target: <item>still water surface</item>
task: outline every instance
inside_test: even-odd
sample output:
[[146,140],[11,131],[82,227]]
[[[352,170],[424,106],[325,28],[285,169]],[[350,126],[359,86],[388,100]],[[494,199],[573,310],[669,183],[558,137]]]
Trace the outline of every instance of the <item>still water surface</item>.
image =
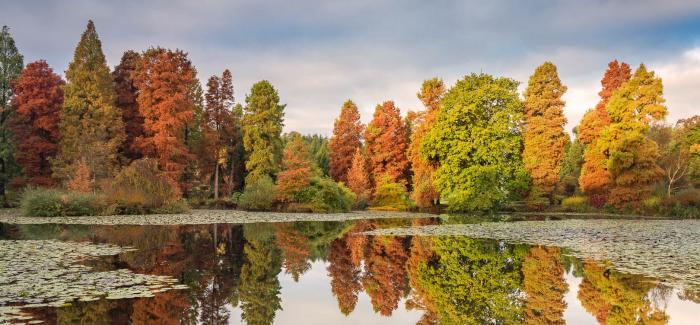
[[[90,268],[81,272],[105,272],[125,268],[136,274],[170,276],[187,289],[165,291],[146,298],[100,299],[95,301],[75,302],[63,307],[35,307],[22,309],[25,319],[16,322],[41,321],[45,324],[459,324],[636,324],[700,324],[700,292],[686,288],[675,288],[660,284],[659,279],[618,272],[608,262],[571,257],[565,249],[552,246],[515,245],[502,241],[455,236],[368,236],[360,233],[377,229],[441,224],[440,218],[359,220],[340,222],[313,222],[163,226],[18,225],[0,224],[0,239],[9,242],[29,240],[109,244],[137,249],[116,255],[82,259],[79,263]],[[17,293],[15,300],[0,303],[19,307],[34,302],[30,294]]]

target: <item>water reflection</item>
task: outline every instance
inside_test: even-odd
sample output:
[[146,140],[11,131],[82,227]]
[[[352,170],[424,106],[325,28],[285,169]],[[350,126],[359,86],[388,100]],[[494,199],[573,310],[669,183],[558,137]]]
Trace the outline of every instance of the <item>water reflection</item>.
[[[235,323],[258,324],[313,322],[326,323],[361,318],[364,323],[406,323],[407,319],[416,324],[564,324],[567,319],[583,319],[581,315],[570,315],[578,311],[601,324],[668,324],[685,316],[681,313],[674,314],[668,306],[683,301],[693,304],[690,311],[698,314],[700,293],[693,291],[675,291],[648,278],[616,272],[605,262],[575,259],[558,248],[508,244],[496,241],[454,236],[432,237],[364,236],[360,232],[385,227],[437,224],[439,219],[362,220],[343,222],[305,222],[266,224],[185,226],[120,226],[0,225],[0,238],[25,239],[53,239],[107,243],[135,247],[137,251],[91,262],[96,269],[127,268],[139,273],[173,276],[189,286],[190,290],[164,292],[152,298],[77,303],[65,308],[26,309],[36,317],[50,324],[223,324]],[[296,319],[294,311],[282,310],[283,306],[295,306],[283,300],[285,289],[298,285],[309,298],[307,306],[323,310],[305,310],[303,314],[315,313],[314,319]],[[319,267],[328,278],[304,275],[319,273]],[[363,305],[364,298],[372,307]]]

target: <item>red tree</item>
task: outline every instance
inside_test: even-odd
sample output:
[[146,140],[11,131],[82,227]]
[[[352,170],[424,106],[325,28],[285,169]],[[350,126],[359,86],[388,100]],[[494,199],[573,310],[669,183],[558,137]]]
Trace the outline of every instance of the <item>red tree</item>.
[[120,150],[122,155],[126,158],[128,162],[142,158],[140,152],[134,145],[134,139],[143,135],[143,128],[144,120],[140,113],[137,101],[138,90],[135,84],[134,77],[141,56],[136,52],[129,50],[124,53],[119,64],[112,73],[115,89],[117,95],[116,106],[120,109],[126,136]]
[[406,184],[406,179],[408,168],[408,161],[406,156],[407,144],[407,131],[403,120],[401,117],[399,108],[395,106],[393,101],[387,101],[382,104],[377,106],[372,120],[365,131],[366,146],[371,166],[371,176],[375,182],[386,174],[392,182],[402,182]]
[[[56,155],[59,136],[59,125],[61,109],[63,102],[63,89],[64,81],[51,69],[45,61],[41,60],[30,64],[25,67],[20,76],[13,85],[14,96],[12,102],[16,112],[10,123],[13,131],[16,148],[15,158],[22,171],[26,183],[38,186],[53,186],[56,182],[51,176],[51,171],[49,159]],[[17,181],[23,183],[22,179]]]
[[360,120],[360,115],[357,107],[350,99],[343,104],[339,118],[335,120],[333,134],[330,140],[330,175],[334,180],[348,184],[348,172],[352,165],[353,155],[356,149],[360,147],[361,143],[362,133],[364,128]]
[[278,175],[277,183],[280,199],[284,201],[293,201],[295,194],[309,185],[312,169],[312,164],[309,158],[309,151],[306,144],[299,133],[292,133],[292,138],[285,148],[283,154],[283,162],[282,160],[283,170]]
[[233,149],[236,140],[235,131],[235,118],[232,110],[234,101],[232,79],[231,73],[228,69],[223,72],[223,77],[211,76],[207,84],[206,103],[203,114],[203,141],[201,158],[203,163],[203,171],[213,179],[214,189],[214,196],[217,200],[219,195],[220,170],[229,154]]
[[179,50],[173,51],[160,48],[153,48],[143,53],[135,78],[135,82],[139,92],[137,100],[140,112],[144,119],[144,135],[136,138],[134,143],[144,157],[156,158],[159,162],[160,167],[171,180],[177,182],[183,173],[191,156],[185,142],[184,135],[187,124],[193,119],[194,107],[190,94],[191,87],[196,81],[196,71],[187,57],[186,53]]

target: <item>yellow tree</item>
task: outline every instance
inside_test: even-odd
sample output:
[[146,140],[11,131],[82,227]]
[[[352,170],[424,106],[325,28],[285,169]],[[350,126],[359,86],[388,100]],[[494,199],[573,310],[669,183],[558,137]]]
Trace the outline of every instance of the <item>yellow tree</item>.
[[539,206],[543,198],[550,200],[558,182],[566,145],[569,140],[564,130],[566,119],[563,114],[564,102],[561,98],[568,88],[561,83],[558,75],[556,66],[550,62],[546,62],[537,68],[529,80],[528,86],[525,92],[525,127],[523,136],[524,144],[523,159],[525,168],[528,172],[532,180],[532,187],[530,192],[529,201]]

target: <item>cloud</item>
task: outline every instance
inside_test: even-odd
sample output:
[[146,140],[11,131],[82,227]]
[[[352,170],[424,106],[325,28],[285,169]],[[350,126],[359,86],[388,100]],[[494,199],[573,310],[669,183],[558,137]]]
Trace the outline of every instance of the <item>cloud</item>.
[[651,65],[651,68],[661,77],[663,81],[666,103],[669,110],[669,114],[667,121],[673,123],[679,119],[689,117],[695,115],[700,115],[700,46],[686,51],[680,56],[667,61],[662,61]]

